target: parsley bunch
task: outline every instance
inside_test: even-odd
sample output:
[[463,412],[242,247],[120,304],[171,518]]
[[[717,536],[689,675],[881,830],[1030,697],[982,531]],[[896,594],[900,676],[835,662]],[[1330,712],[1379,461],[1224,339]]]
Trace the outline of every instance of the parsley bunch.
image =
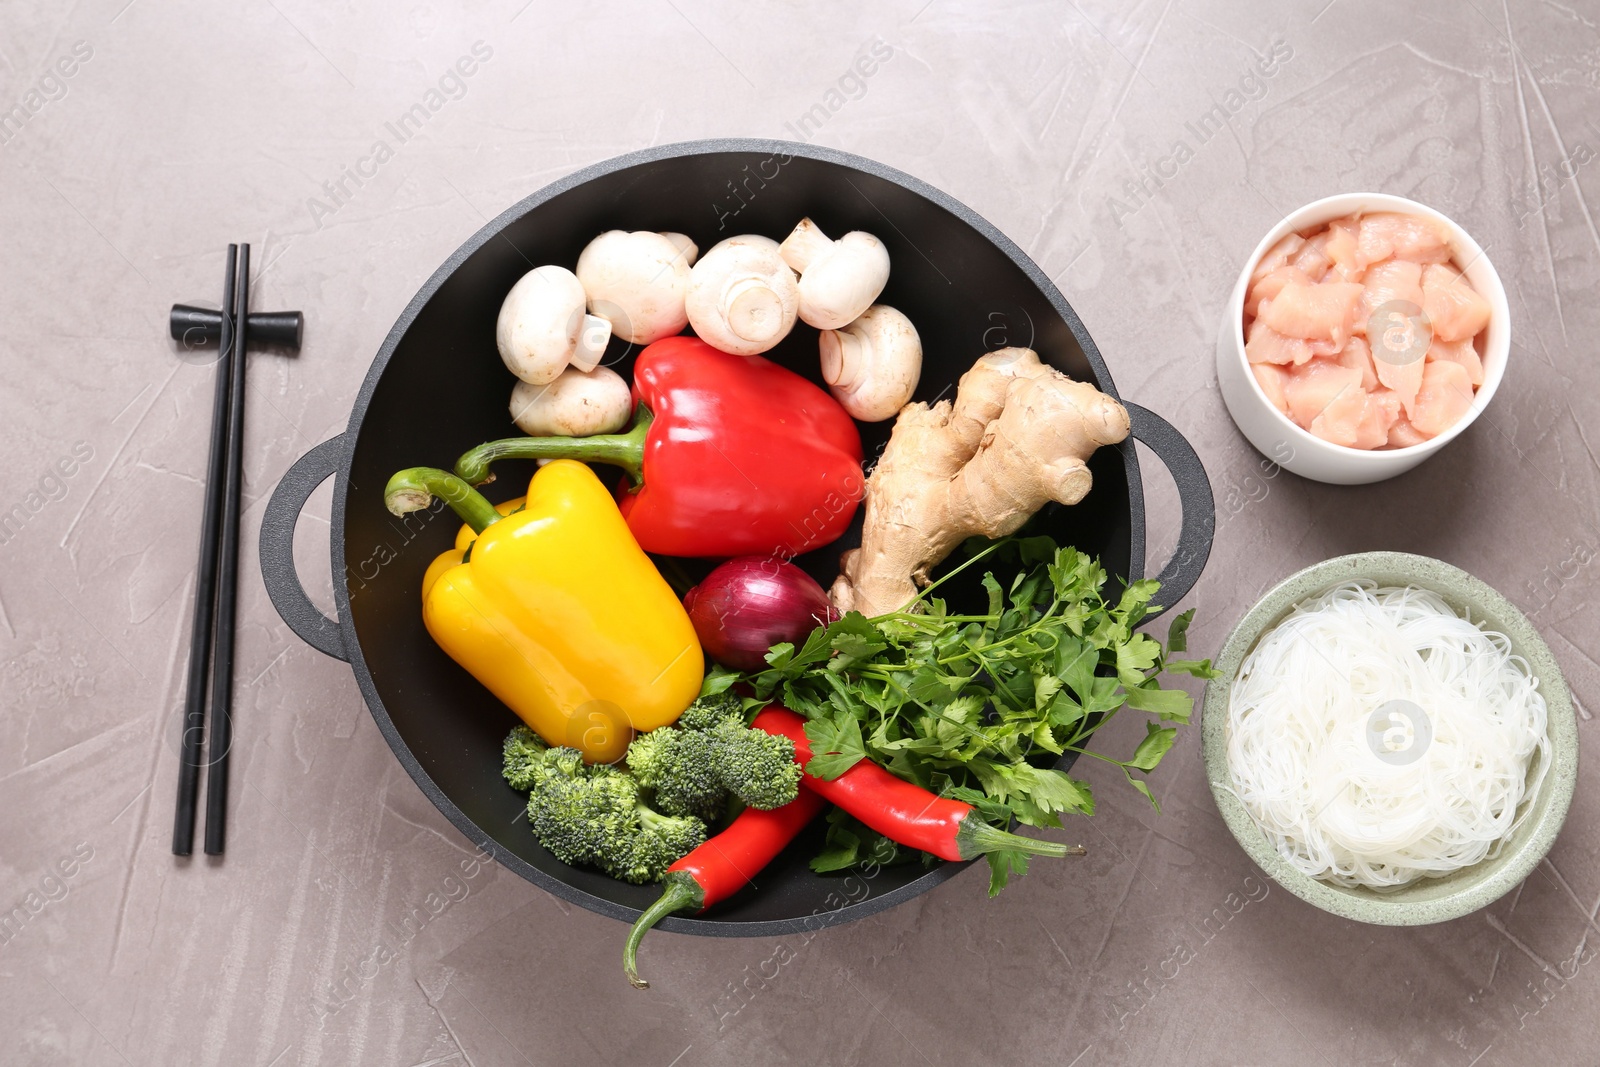
[[[1127,586],[1113,605],[1102,596],[1108,577],[1098,562],[1071,547],[1059,547],[1047,536],[990,542],[926,589],[908,609],[868,619],[856,612],[813,632],[799,649],[783,643],[769,650],[766,669],[748,675],[715,669],[706,681],[710,693],[744,681],[755,693],[751,705],[776,701],[809,719],[805,730],[814,754],[805,771],[832,780],[865,757],[933,792],[970,803],[993,825],[1060,826],[1063,813],[1094,814],[1090,785],[1052,767],[1068,751],[1120,766],[1129,783],[1160,809],[1144,778],[1173,746],[1177,723],[1187,722],[1193,706],[1188,692],[1159,686],[1163,672],[1213,677],[1209,660],[1169,659],[1182,652],[1192,611],[1176,617],[1165,644],[1134,630],[1150,611],[1159,583],[1146,579]],[[991,571],[981,579],[989,600],[984,614],[953,614],[932,592],[956,574],[1004,550],[1019,561],[1019,571],[1005,588]],[[1152,714],[1144,740],[1124,760],[1086,748],[1090,735],[1124,707]],[[830,834],[826,867],[879,851],[859,837],[863,826]],[[991,894],[1026,867],[1026,856],[998,852],[992,856]]]

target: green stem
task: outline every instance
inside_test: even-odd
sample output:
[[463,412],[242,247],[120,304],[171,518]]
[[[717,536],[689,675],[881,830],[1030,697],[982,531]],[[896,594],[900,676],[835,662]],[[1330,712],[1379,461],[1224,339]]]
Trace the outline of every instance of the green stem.
[[971,859],[983,854],[1001,851],[1014,851],[1049,857],[1080,856],[1086,854],[1083,846],[1071,846],[1031,838],[997,829],[986,822],[974,811],[965,816],[960,822],[956,837],[957,849],[962,859]]
[[643,485],[643,455],[646,438],[655,416],[642,402],[636,409],[634,427],[626,433],[575,437],[526,437],[505,439],[484,443],[463,454],[455,464],[455,473],[471,484],[482,484],[492,480],[491,464],[500,459],[543,459],[566,458],[620,466],[626,471],[636,489]]
[[912,606],[920,602],[932,591],[969,567],[987,557],[1012,540],[1009,536],[993,542],[959,565],[926,586],[910,601],[894,614],[907,613]]
[[666,916],[688,909],[698,909],[704,906],[705,889],[686,871],[672,871],[662,879],[663,892],[660,898],[642,913],[629,932],[624,949],[624,970],[631,984],[637,988],[644,989],[649,987],[649,983],[638,976],[636,960],[637,949],[645,933]]
[[971,649],[974,654],[978,654],[998,648],[1004,647],[1022,638],[1031,636],[1042,627],[1043,623],[1050,619],[1058,604],[1054,603],[1039,617],[1022,630],[1004,639]]
[[940,629],[944,623],[993,622],[1000,617],[994,614],[968,615],[946,615],[937,617],[907,612],[892,612],[875,617],[876,621],[889,620],[907,622],[923,630]]
[[1070,751],[1102,760],[1126,769],[1127,764],[1108,756],[1082,747],[1075,744],[1063,745],[1063,751]]
[[465,523],[478,533],[501,517],[493,505],[470,485],[454,474],[437,468],[415,467],[400,471],[391,477],[384,492],[384,504],[393,515],[401,516],[428,508],[436,496],[445,500]]

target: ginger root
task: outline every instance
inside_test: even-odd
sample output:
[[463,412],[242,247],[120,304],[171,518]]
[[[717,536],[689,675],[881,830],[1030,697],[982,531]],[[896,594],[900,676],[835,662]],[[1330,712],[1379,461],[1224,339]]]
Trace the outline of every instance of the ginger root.
[[884,454],[866,484],[862,545],[845,553],[829,596],[841,612],[854,610],[870,617],[902,609],[928,581],[928,572],[968,536],[1001,537],[1016,531],[1049,500],[1071,505],[1085,497],[1093,482],[1085,461],[1101,446],[1122,442],[1130,432],[1127,412],[1116,400],[1045,365],[1030,348],[1009,348],[985,354],[960,380],[955,401],[907,404],[899,414]]

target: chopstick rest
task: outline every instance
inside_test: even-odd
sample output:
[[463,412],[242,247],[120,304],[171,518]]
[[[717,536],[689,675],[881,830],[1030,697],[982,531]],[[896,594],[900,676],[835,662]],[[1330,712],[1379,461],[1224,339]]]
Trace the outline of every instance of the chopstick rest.
[[[171,337],[188,348],[208,347],[221,341],[223,312],[182,304],[173,304],[169,320]],[[303,314],[298,311],[283,312],[250,312],[247,317],[247,330],[251,342],[286,348],[297,352],[303,335]]]

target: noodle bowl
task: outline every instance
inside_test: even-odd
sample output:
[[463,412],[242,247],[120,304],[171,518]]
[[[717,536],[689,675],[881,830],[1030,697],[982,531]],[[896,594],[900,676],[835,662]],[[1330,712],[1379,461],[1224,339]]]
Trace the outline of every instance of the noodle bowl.
[[1425,878],[1440,877],[1496,856],[1521,825],[1551,763],[1546,702],[1526,661],[1512,653],[1510,639],[1463,618],[1435,593],[1412,587],[1385,587],[1354,580],[1297,605],[1289,616],[1262,636],[1240,667],[1227,709],[1226,748],[1231,791],[1287,862],[1307,875],[1340,886],[1392,890]]

